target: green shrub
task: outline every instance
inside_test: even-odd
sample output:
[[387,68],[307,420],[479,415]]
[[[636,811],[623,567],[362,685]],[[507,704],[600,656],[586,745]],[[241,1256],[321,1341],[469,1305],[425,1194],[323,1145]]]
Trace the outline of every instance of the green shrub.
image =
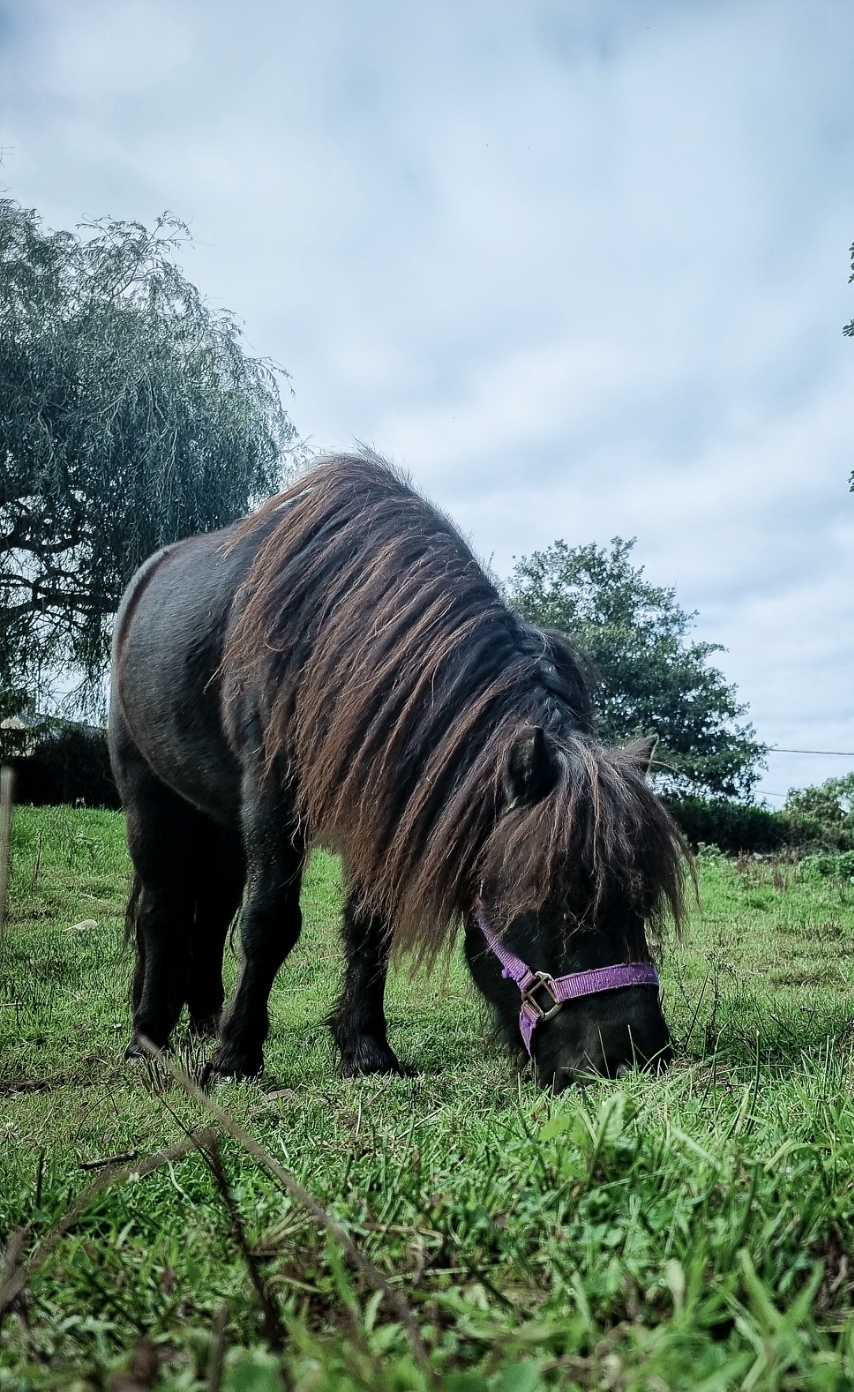
[[778,814],[758,806],[725,800],[712,800],[695,797],[686,797],[678,799],[666,799],[666,804],[695,851],[701,843],[712,843],[725,853],[751,852],[772,852],[781,848],[788,840],[788,822]]
[[833,853],[822,853],[805,856],[801,864],[801,872],[805,878],[828,878],[846,880],[854,880],[854,849]]
[[105,730],[67,721],[42,719],[31,739],[31,749],[9,760],[16,774],[15,797],[18,802],[39,806],[84,804],[90,807],[118,809],[121,803],[111,770]]
[[664,798],[665,803],[695,851],[701,843],[713,844],[726,854],[751,853],[772,853],[788,847],[826,851],[847,852],[854,850],[854,832],[839,823],[826,824],[812,817],[788,811],[776,812],[760,806],[721,799],[704,799],[696,797],[686,797],[678,799]]

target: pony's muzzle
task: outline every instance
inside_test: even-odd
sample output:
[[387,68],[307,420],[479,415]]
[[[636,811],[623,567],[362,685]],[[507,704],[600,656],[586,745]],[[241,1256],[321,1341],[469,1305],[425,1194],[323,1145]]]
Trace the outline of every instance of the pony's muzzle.
[[[673,1059],[669,1032],[656,998],[650,999],[651,993],[642,988],[625,991],[620,1010],[612,1008],[604,1017],[585,1005],[570,1007],[548,1027],[551,1038],[544,1031],[541,1047],[537,1053],[537,1071],[542,1081],[558,1092],[569,1086],[600,1078],[622,1078],[634,1070],[657,1071],[665,1069]],[[615,993],[610,999],[616,1004]]]
[[582,1086],[603,1078],[624,1079],[637,1070],[648,1072],[663,1072],[672,1062],[672,1051],[669,1046],[653,1059],[637,1059],[630,1063],[625,1061],[619,1063],[614,1066],[607,1065],[597,1067],[591,1062],[574,1066],[563,1066],[554,1071],[550,1080],[543,1078],[543,1083],[550,1082],[553,1091],[556,1095],[571,1086]]

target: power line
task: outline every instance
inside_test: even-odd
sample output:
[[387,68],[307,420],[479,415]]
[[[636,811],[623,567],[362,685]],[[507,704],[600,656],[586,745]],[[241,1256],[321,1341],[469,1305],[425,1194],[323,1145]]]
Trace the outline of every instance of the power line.
[[807,749],[789,749],[776,746],[768,747],[767,752],[771,753],[778,752],[783,752],[791,754],[816,755],[824,755],[854,758],[854,752],[850,751],[834,751]]

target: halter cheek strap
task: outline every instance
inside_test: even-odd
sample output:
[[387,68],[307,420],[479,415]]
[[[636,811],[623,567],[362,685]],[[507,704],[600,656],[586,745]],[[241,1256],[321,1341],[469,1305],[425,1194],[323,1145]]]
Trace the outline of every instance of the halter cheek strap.
[[490,949],[502,965],[502,976],[515,982],[521,993],[519,1028],[528,1054],[532,1057],[532,1036],[538,1024],[555,1016],[566,1002],[586,996],[631,986],[659,986],[658,974],[653,964],[648,962],[621,963],[553,978],[548,973],[533,970],[505,947],[489,923],[482,901],[478,900],[475,905],[475,919]]

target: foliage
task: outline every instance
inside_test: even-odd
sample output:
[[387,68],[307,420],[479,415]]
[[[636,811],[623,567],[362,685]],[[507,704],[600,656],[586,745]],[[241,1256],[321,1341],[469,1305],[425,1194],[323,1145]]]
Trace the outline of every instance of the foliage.
[[726,797],[747,795],[757,778],[765,748],[755,740],[752,726],[736,723],[746,708],[738,703],[735,690],[707,659],[722,646],[687,639],[694,616],[678,606],[673,589],[654,586],[644,579],[642,568],[632,565],[633,540],[614,539],[609,550],[592,544],[570,548],[563,540],[518,562],[510,579],[512,602],[523,617],[542,626],[560,628],[572,639],[592,678],[600,733],[605,741],[618,743],[646,734],[659,735],[656,777],[659,787],[671,793],[707,793]]
[[680,826],[689,842],[695,849],[702,844],[712,844],[727,854],[772,852],[791,842],[792,824],[779,814],[756,805],[722,799],[707,799],[688,796],[680,798],[664,798],[666,804]]
[[854,772],[843,777],[826,779],[821,785],[808,787],[804,789],[790,789],[784,805],[785,810],[795,815],[812,819],[825,825],[854,833]]
[[103,220],[83,225],[83,234],[43,231],[38,215],[5,198],[0,204],[0,460],[0,686],[36,691],[63,666],[82,673],[89,697],[98,692],[107,654],[110,621],[127,581],[143,559],[160,546],[183,536],[227,524],[279,485],[296,434],[281,404],[274,364],[245,355],[236,319],[207,305],[176,263],[177,250],[188,231],[178,219],[164,214],[150,230],[137,223]]
[[785,847],[802,850],[818,847],[846,850],[854,846],[854,825],[824,818],[816,811],[787,805],[780,813],[758,805],[717,798],[709,799],[688,796],[679,798],[665,797],[664,801],[682,829],[691,845],[711,844],[727,854],[775,852]]
[[854,881],[854,848],[835,852],[827,852],[810,855],[804,858],[800,866],[803,877],[815,875],[825,879],[830,878],[841,880]]
[[[493,1043],[458,953],[436,979],[393,973],[388,1010],[396,1048],[424,1071],[402,1079],[337,1079],[324,1020],[337,987],[337,865],[322,855],[313,863],[304,894],[305,934],[273,991],[268,1073],[260,1085],[227,1085],[216,1096],[333,1210],[415,1309],[441,1392],[540,1392],[554,1387],[808,1392],[854,1387],[854,1067],[849,1001],[854,984],[854,885],[782,862],[701,858],[701,903],[682,942],[672,944],[661,968],[678,1060],[665,1078],[638,1075],[553,1096],[533,1088]],[[230,1141],[222,1148],[229,1186],[260,1273],[287,1326],[284,1358],[265,1350],[258,1304],[222,1198],[199,1154],[101,1194],[30,1282],[28,1301],[5,1322],[0,1341],[0,1389],[159,1386],[198,1392],[208,1384],[213,1316],[225,1301],[228,1318],[224,1392],[287,1386],[298,1392],[427,1392],[391,1312],[344,1265],[312,1223]],[[156,1070],[131,1070],[121,1063],[129,966],[120,926],[127,871],[122,817],[105,812],[23,808],[15,814],[11,919],[0,957],[0,1247],[14,1227],[26,1224],[25,1253],[89,1179],[81,1164],[136,1151],[142,1157],[178,1139],[202,1114]],[[192,1061],[198,1047],[185,1036],[177,1040],[180,1057]]]
[[[57,718],[43,718],[26,732],[29,737],[26,748],[8,760],[15,772],[15,798],[17,802],[34,805],[67,804],[116,809],[120,808],[120,797],[112,774],[105,730]],[[0,739],[0,751],[5,742]]]

